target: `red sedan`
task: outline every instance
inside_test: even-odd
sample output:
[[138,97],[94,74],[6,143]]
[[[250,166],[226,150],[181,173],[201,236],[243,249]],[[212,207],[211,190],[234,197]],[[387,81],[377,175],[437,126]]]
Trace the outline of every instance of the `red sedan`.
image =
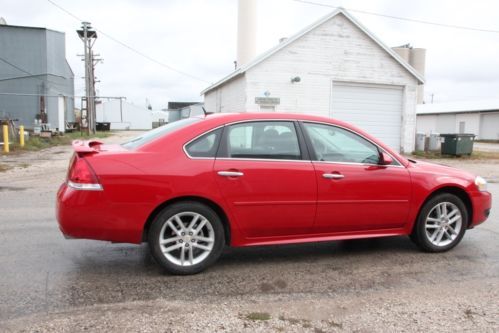
[[68,237],[135,243],[148,242],[154,257],[168,272],[176,274],[191,274],[199,272],[216,261],[225,246],[243,246],[311,242],[404,235],[408,235],[423,251],[438,252],[449,250],[459,243],[466,231],[487,219],[491,205],[491,195],[486,189],[486,180],[463,171],[444,166],[406,159],[360,129],[342,122],[326,118],[293,114],[219,114],[181,120],[158,128],[121,145],[106,145],[96,141],[74,141],[74,152],[66,179],[57,194],[57,216],[61,231]]

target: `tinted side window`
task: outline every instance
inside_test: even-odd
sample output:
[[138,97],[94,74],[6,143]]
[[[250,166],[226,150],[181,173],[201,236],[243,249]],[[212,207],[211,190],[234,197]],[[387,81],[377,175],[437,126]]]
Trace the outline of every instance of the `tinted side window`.
[[377,146],[360,136],[347,130],[334,126],[311,123],[305,123],[304,126],[311,141],[317,160],[321,161],[344,162],[356,163],[379,164],[379,152]]
[[186,146],[186,150],[188,154],[192,157],[215,157],[222,132],[222,128],[218,129],[210,132],[203,135],[190,143]]
[[295,127],[293,122],[281,121],[263,121],[261,122],[250,122],[232,125],[228,127],[227,142],[227,151],[228,157],[237,158],[279,159],[288,159],[295,160],[302,159]]

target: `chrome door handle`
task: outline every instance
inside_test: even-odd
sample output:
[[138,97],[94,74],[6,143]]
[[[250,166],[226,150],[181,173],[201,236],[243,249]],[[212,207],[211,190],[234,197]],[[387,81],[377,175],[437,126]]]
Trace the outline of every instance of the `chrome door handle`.
[[218,175],[226,177],[240,177],[244,175],[244,173],[243,172],[231,171],[218,171]]
[[344,178],[344,175],[335,173],[325,173],[321,176],[323,176],[323,178],[330,179],[340,179]]

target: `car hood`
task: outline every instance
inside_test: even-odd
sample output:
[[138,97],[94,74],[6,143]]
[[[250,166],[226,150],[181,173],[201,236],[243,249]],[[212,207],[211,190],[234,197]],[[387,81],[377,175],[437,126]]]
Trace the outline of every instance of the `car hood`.
[[418,172],[427,173],[431,174],[444,176],[455,177],[463,179],[470,181],[474,181],[475,175],[469,172],[442,164],[432,163],[424,161],[416,160],[411,160],[409,170],[412,172]]

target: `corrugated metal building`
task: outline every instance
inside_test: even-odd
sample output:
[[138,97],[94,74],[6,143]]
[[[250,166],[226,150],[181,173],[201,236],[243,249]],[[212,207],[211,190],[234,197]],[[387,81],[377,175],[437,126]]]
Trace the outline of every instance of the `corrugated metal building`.
[[414,150],[416,119],[417,87],[424,82],[424,77],[396,53],[382,42],[344,9],[338,9],[239,68],[229,75],[203,91],[206,111],[211,112],[277,111],[303,113],[331,117],[352,123],[364,129],[382,140],[396,150],[410,152]]
[[492,99],[488,100],[464,101],[418,105],[417,112],[417,132],[428,134],[435,133],[441,134],[448,133],[468,133],[475,134],[479,140],[499,140],[499,99]]
[[[0,25],[0,117],[18,118],[27,128],[32,128],[35,119],[42,109],[46,112],[47,122],[51,124],[51,128],[57,128],[62,132],[65,127],[65,121],[74,121],[74,75],[66,59],[65,50],[65,33],[43,28],[5,25]],[[48,97],[39,97],[44,94]]]

